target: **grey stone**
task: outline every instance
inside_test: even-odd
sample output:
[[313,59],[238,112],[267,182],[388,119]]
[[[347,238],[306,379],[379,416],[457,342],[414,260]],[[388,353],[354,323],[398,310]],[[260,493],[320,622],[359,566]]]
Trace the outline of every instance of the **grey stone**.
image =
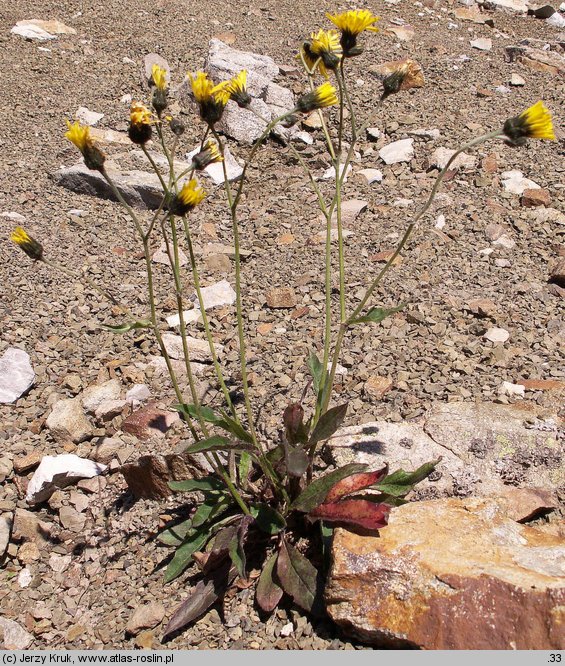
[[[227,280],[223,280],[211,285],[200,289],[205,311],[216,307],[233,304],[236,299],[236,293]],[[197,307],[199,302],[196,292],[190,297]]]
[[492,48],[492,40],[489,38],[479,38],[470,41],[470,44],[473,48],[484,51],[490,51]]
[[[251,109],[242,109],[233,101],[228,102],[223,114],[222,118],[218,126],[220,130],[233,139],[244,145],[252,145],[263,133],[268,123],[271,119],[271,110],[263,100],[259,98],[253,98],[249,106]],[[259,114],[259,118],[255,113]]]
[[[230,151],[229,146],[224,145],[224,159],[228,180],[232,182],[239,180],[243,174],[243,169],[239,164]],[[217,162],[209,165],[201,172],[212,180],[215,185],[220,185],[224,183],[224,168],[222,163]],[[201,146],[199,146],[186,155],[187,163],[190,164],[193,156],[199,152]]]
[[33,384],[35,379],[35,373],[32,368],[29,355],[22,349],[10,347],[6,350],[0,359],[0,403],[5,404],[9,404],[14,402],[29,390]]
[[504,343],[509,339],[510,335],[508,331],[502,328],[497,327],[493,327],[488,329],[484,335],[484,338],[494,343]]
[[95,416],[98,421],[108,421],[121,414],[123,411],[127,403],[125,400],[104,400],[97,408],[95,412]]
[[[187,336],[187,343],[190,359],[199,362],[208,362],[212,361],[209,345],[207,340],[203,340]],[[184,359],[182,341],[182,337],[175,335],[167,333],[162,335],[163,342],[168,353],[173,359]],[[223,345],[217,343],[215,346],[216,353],[219,359],[223,353]]]
[[5,513],[0,516],[0,561],[1,561],[7,548],[9,543],[12,525],[13,521],[13,517],[11,513]]
[[[456,151],[443,147],[438,147],[433,153],[430,158],[430,164],[440,169],[444,169],[449,160]],[[474,169],[476,164],[476,157],[462,153],[454,160],[450,166],[453,169],[461,168],[468,169]]]
[[68,529],[74,532],[80,532],[83,530],[87,517],[80,513],[70,506],[63,506],[59,512],[59,518],[62,525],[65,529]]
[[112,379],[100,384],[95,384],[86,388],[80,396],[80,400],[85,410],[89,413],[94,413],[103,402],[111,400],[117,400],[120,396],[122,388],[119,379]]
[[97,462],[108,464],[115,456],[119,450],[123,447],[123,443],[120,439],[116,438],[104,437],[96,446],[93,457]]
[[33,636],[24,629],[16,622],[0,616],[0,633],[3,640],[0,644],[1,647],[6,650],[27,650],[33,641]]
[[12,473],[13,469],[13,461],[9,458],[5,456],[0,457],[0,483],[3,483],[8,476]]
[[54,439],[61,443],[69,443],[67,442],[79,443],[88,439],[93,435],[93,428],[91,424],[84,414],[81,402],[79,398],[60,400],[55,403],[46,421],[46,425]]

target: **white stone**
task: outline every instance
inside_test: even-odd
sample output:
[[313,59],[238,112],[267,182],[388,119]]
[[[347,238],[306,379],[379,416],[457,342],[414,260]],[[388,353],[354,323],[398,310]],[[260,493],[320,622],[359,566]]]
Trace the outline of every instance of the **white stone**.
[[44,456],[40,464],[29,483],[25,500],[31,505],[46,501],[55,490],[69,485],[83,478],[91,478],[100,474],[106,469],[106,465],[82,458],[73,454],[64,454],[56,456]]
[[554,27],[559,28],[565,28],[565,17],[557,12],[553,14],[553,15],[546,19],[546,23]]
[[383,177],[382,171],[378,169],[371,168],[367,168],[359,171],[357,173],[365,178],[369,184],[382,181]]
[[379,151],[379,155],[384,162],[389,165],[392,164],[404,162],[409,162],[414,157],[413,138],[409,138],[393,142],[385,146]]
[[83,125],[93,126],[97,124],[104,116],[104,114],[91,111],[88,108],[80,106],[75,115],[76,119],[80,121]]
[[3,633],[3,648],[6,650],[27,650],[33,641],[33,636],[24,629],[16,622],[0,616],[0,633]]
[[71,555],[59,555],[53,552],[50,556],[48,564],[53,571],[57,573],[63,573],[67,569],[70,564],[72,559]]
[[156,53],[148,53],[144,58],[143,65],[143,69],[145,77],[148,81],[152,80],[152,70],[154,65],[157,65],[166,71],[166,80],[169,84],[170,80],[170,67],[166,59],[160,55]]
[[[201,294],[205,310],[208,310],[212,308],[226,305],[230,305],[234,303],[236,299],[236,293],[226,279],[209,286],[201,288]],[[191,296],[191,300],[198,306],[199,302],[196,292]]]
[[[187,326],[200,320],[201,320],[202,314],[198,307],[191,310],[187,310],[183,311],[183,315],[185,326]],[[179,314],[175,314],[166,318],[167,323],[169,328],[173,329],[180,326],[180,318]]]
[[519,13],[527,13],[528,9],[528,5],[526,0],[489,0],[489,4],[501,9],[508,10]]
[[509,332],[505,329],[496,327],[492,327],[484,334],[484,338],[494,343],[503,343],[507,341],[510,336]]
[[[451,158],[456,151],[443,147],[438,147],[433,153],[430,158],[430,164],[440,169],[444,169]],[[453,161],[449,168],[455,169],[460,168],[471,169],[475,168],[476,162],[476,157],[462,153]]]
[[[169,266],[171,265],[167,251],[166,243],[164,241],[158,250],[154,253],[152,257],[152,261],[159,264]],[[178,256],[179,266],[182,267],[188,263],[188,258],[180,247],[178,251]],[[174,250],[170,242],[170,250],[174,258]]]
[[[191,361],[204,362],[210,362],[212,359],[209,346],[208,341],[194,338],[187,335],[187,344],[189,356]],[[184,359],[183,351],[182,336],[166,333],[161,336],[167,352],[172,359]],[[223,352],[223,345],[216,343],[214,348],[219,359]]]
[[507,249],[510,249],[514,248],[516,244],[515,241],[506,234],[502,234],[499,238],[493,241],[493,245],[501,246]]
[[31,584],[33,577],[31,571],[27,568],[22,569],[18,575],[18,584],[21,589],[27,588]]
[[511,171],[506,171],[501,174],[501,181],[505,190],[511,193],[521,195],[527,189],[540,189],[539,185],[533,181],[524,177],[522,172],[518,170],[509,170]]
[[381,136],[381,132],[378,128],[374,127],[368,127],[366,131],[368,136],[371,140],[376,141]]
[[308,132],[303,131],[299,131],[294,133],[291,140],[301,142],[307,145],[312,145],[314,141],[312,137]]
[[125,400],[103,400],[95,411],[95,416],[98,421],[108,421],[121,414],[127,403]]
[[12,220],[16,222],[25,222],[26,218],[22,215],[19,213],[10,211],[8,212],[4,212],[0,214],[1,217],[4,217]]
[[294,633],[294,627],[292,622],[289,622],[282,627],[280,631],[280,635],[284,637],[288,637]]
[[523,385],[515,384],[507,381],[503,381],[498,390],[498,394],[513,397],[524,397],[525,393],[525,388]]
[[511,76],[510,81],[510,85],[517,86],[524,86],[526,82],[524,78],[518,74],[516,73],[512,73]]
[[19,21],[11,30],[12,33],[23,37],[27,39],[31,39],[41,41],[56,39],[56,36],[49,33],[40,27],[29,23],[25,21]]
[[[243,172],[243,169],[236,160],[229,149],[228,145],[224,145],[224,157],[228,180],[231,182],[239,180]],[[209,177],[216,186],[224,183],[224,172],[222,163],[214,163],[207,166],[202,173]],[[200,145],[186,155],[187,162],[190,163],[194,155],[200,151]]]
[[[346,376],[348,373],[348,369],[338,363],[336,366],[335,375],[338,376]],[[332,364],[332,362],[328,362],[327,365],[327,369],[328,373],[331,372]]]
[[85,410],[90,413],[94,413],[99,406],[105,401],[119,399],[122,390],[120,381],[117,379],[112,379],[100,384],[95,384],[87,387],[79,397]]
[[32,368],[29,355],[23,350],[18,348],[10,347],[5,352],[0,358],[0,404],[9,404],[14,402],[29,390],[33,384],[35,379],[35,373]]
[[492,48],[492,40],[489,38],[479,38],[470,41],[470,44],[473,48],[484,51],[490,51]]
[[0,562],[8,546],[9,541],[13,522],[11,513],[5,513],[0,516]]
[[134,384],[126,393],[126,402],[131,404],[135,407],[137,407],[142,403],[146,401],[151,397],[151,393],[149,387],[144,384]]
[[[333,166],[329,168],[322,174],[321,179],[326,180],[335,179],[335,169]],[[343,179],[343,182],[346,182],[349,175],[352,169],[351,164],[348,164],[346,172]],[[341,164],[339,170],[338,169],[340,178],[344,172],[345,164]]]
[[445,227],[446,221],[444,214],[440,214],[437,219],[435,224],[435,228],[441,230]]

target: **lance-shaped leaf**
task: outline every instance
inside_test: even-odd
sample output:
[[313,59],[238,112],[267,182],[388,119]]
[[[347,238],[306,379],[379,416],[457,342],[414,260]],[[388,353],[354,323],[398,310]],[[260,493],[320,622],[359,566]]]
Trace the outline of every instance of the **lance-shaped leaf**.
[[409,493],[417,483],[428,477],[434,470],[441,459],[442,458],[426,463],[425,463],[413,472],[406,472],[401,469],[396,471],[388,476],[376,485],[374,488],[384,494],[391,495],[395,497],[403,497]]
[[218,435],[214,435],[206,439],[201,440],[192,444],[185,449],[185,452],[190,454],[205,451],[246,451],[253,450],[253,445],[249,443],[235,440],[231,440],[226,437]]
[[318,396],[325,370],[322,365],[314,351],[311,351],[308,358],[308,367],[311,373],[313,380],[314,391]]
[[180,481],[174,481],[168,482],[168,485],[172,490],[180,492],[211,491],[218,491],[225,490],[225,484],[219,479],[213,476],[209,476],[202,479],[191,479]]
[[315,480],[305,488],[303,492],[295,499],[290,508],[308,513],[317,506],[323,503],[330,489],[339,481],[353,474],[367,470],[367,465],[358,463],[350,463],[326,475]]
[[255,519],[259,528],[264,532],[273,536],[286,527],[286,522],[283,516],[273,508],[266,504],[261,503],[259,504],[253,504],[249,507],[251,514]]
[[385,478],[388,472],[388,464],[380,470],[369,472],[364,472],[348,476],[337,483],[331,488],[325,499],[325,503],[334,502],[346,496],[370,487]]
[[182,403],[174,405],[174,408],[182,414],[187,415],[191,418],[199,418],[199,415],[205,421],[213,424],[231,433],[241,440],[249,443],[253,443],[253,438],[239,423],[222,411],[219,415],[210,408],[202,406],[197,407],[193,404]]
[[283,590],[273,578],[278,557],[278,553],[274,553],[267,561],[264,565],[260,576],[258,582],[256,590],[256,600],[261,609],[267,612],[273,611],[277,606],[283,594]]
[[177,546],[181,544],[193,527],[191,518],[182,522],[164,529],[156,536],[158,541],[166,545]]
[[143,329],[152,327],[152,322],[147,320],[139,320],[137,321],[129,322],[119,325],[100,325],[104,329],[113,332],[117,334],[123,334],[132,330]]
[[404,309],[408,303],[408,301],[393,308],[372,308],[366,315],[351,321],[350,324],[367,323],[379,323],[389,316]]
[[199,617],[223,595],[236,576],[236,570],[232,568],[229,563],[221,568],[214,571],[210,576],[203,580],[199,581],[188,598],[176,609],[171,619],[167,625],[163,637],[164,641],[191,622]]
[[210,492],[206,491],[204,501],[200,504],[192,517],[192,522],[194,527],[199,527],[204,524],[212,521],[224,513],[233,503],[232,497],[229,493],[221,492]]
[[348,403],[344,403],[344,404],[331,408],[324,413],[320,418],[310,437],[309,442],[310,445],[329,438],[334,434],[344,420],[348,407]]
[[319,519],[329,522],[343,523],[360,527],[370,530],[375,530],[386,526],[389,512],[391,508],[389,505],[380,503],[379,504],[363,499],[347,499],[339,502],[329,503],[324,503],[313,510],[307,515],[310,519],[315,520]]
[[246,557],[244,549],[244,545],[247,537],[249,526],[253,521],[253,516],[246,515],[241,520],[234,535],[231,540],[228,548],[230,558],[240,577],[244,580],[246,579]]
[[298,606],[311,613],[316,614],[320,613],[320,589],[318,573],[316,569],[309,560],[305,557],[293,546],[283,539],[277,561],[277,577],[283,589],[293,600]]
[[177,549],[165,572],[164,583],[170,582],[180,575],[191,563],[193,559],[192,557],[193,553],[201,549],[211,537],[211,532],[209,527],[198,530],[194,530]]

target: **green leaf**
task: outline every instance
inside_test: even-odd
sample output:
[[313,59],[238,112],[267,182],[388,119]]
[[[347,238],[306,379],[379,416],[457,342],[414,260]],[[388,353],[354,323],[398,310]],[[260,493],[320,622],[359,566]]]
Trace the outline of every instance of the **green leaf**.
[[282,588],[274,581],[273,576],[278,557],[278,553],[274,553],[266,562],[263,567],[261,574],[259,578],[256,590],[256,600],[261,609],[266,612],[272,612],[277,606],[283,594]]
[[203,451],[244,451],[253,449],[252,445],[246,442],[231,440],[223,436],[215,435],[206,439],[196,442],[185,449],[186,452],[191,454]]
[[308,612],[316,613],[320,605],[320,587],[318,583],[318,572],[309,560],[301,554],[298,550],[283,539],[277,561],[277,576],[283,589],[293,600],[299,606]]
[[264,532],[270,535],[274,535],[278,533],[286,527],[286,522],[283,516],[274,509],[266,504],[253,504],[249,507],[251,514],[255,519],[259,528]]
[[174,491],[183,492],[208,491],[220,491],[225,489],[225,484],[219,479],[213,476],[209,476],[201,479],[191,479],[180,481],[172,481],[168,482],[168,487]]
[[351,463],[315,480],[295,499],[290,508],[305,512],[308,512],[323,503],[330,489],[338,482],[350,475],[366,470],[367,465],[358,463]]
[[172,560],[166,569],[164,581],[166,583],[170,582],[176,578],[191,564],[193,553],[203,548],[211,536],[210,528],[206,527],[195,531],[187,537],[183,543],[178,547]]
[[166,528],[157,535],[157,540],[166,545],[177,546],[181,544],[192,528],[192,519],[187,520],[167,528]]
[[147,320],[137,320],[139,321],[129,322],[119,325],[100,325],[104,329],[113,332],[117,334],[123,334],[132,330],[140,329],[149,328],[153,326],[152,322]]
[[217,426],[232,433],[237,438],[241,440],[249,443],[253,443],[253,439],[250,433],[247,432],[240,424],[225,413],[221,412],[223,418],[215,423]]
[[199,410],[194,404],[180,403],[173,405],[173,408],[183,414],[185,414],[192,418],[198,418],[198,412],[205,422],[218,423],[222,419],[209,407],[200,406]]
[[399,498],[403,497],[411,491],[415,485],[430,475],[442,458],[439,459],[426,463],[421,466],[413,472],[407,472],[401,469],[396,471],[385,478],[382,482],[375,485],[374,488],[384,494]]
[[246,452],[242,452],[240,456],[238,467],[238,473],[240,484],[243,490],[247,490],[248,486],[248,480],[252,467],[252,457]]
[[193,526],[198,527],[207,522],[211,522],[217,517],[224,513],[233,503],[231,496],[226,493],[220,492],[207,492],[204,502],[201,503],[192,517]]
[[389,316],[404,309],[408,303],[408,300],[398,306],[391,308],[372,308],[366,315],[351,321],[350,324],[369,323],[379,323]]
[[322,365],[314,351],[310,351],[307,364],[313,378],[313,384],[316,395],[318,395],[323,375],[324,377],[324,369]]
[[348,407],[348,403],[345,403],[332,408],[325,412],[320,418],[310,437],[309,444],[310,445],[329,438],[334,434],[344,420]]

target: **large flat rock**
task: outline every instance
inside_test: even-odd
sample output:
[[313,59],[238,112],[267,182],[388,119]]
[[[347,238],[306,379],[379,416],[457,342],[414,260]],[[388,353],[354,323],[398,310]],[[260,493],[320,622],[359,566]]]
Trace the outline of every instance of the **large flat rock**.
[[450,499],[411,503],[392,510],[388,526],[380,531],[378,536],[363,536],[341,529],[336,530],[333,544],[331,568],[325,594],[329,616],[347,633],[377,646],[444,650],[467,649],[565,649],[565,543],[562,538],[512,521],[495,499]]

